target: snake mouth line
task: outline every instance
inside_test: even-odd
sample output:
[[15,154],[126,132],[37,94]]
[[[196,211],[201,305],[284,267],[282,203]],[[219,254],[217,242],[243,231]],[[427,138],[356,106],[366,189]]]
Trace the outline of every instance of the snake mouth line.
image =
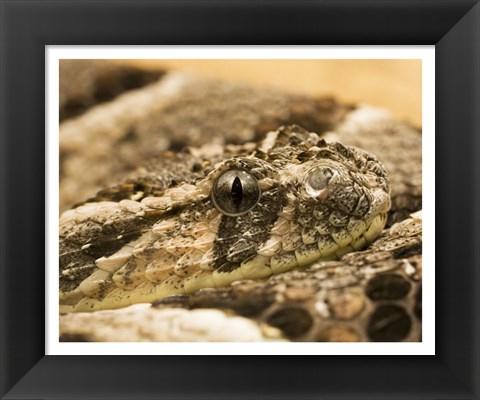
[[297,250],[270,257],[259,255],[243,262],[238,269],[228,272],[211,271],[201,270],[187,277],[173,276],[160,283],[145,281],[135,288],[130,290],[115,288],[100,299],[84,297],[73,305],[60,304],[60,313],[85,312],[123,308],[138,303],[150,303],[172,295],[189,294],[204,288],[218,288],[227,286],[234,282],[249,279],[265,279],[271,276],[297,269],[303,269],[317,262],[338,260],[346,253],[363,249],[379,235],[385,226],[387,214],[383,213],[377,215],[365,229],[354,238],[350,235],[346,235],[335,237],[327,243],[323,242],[303,246]]

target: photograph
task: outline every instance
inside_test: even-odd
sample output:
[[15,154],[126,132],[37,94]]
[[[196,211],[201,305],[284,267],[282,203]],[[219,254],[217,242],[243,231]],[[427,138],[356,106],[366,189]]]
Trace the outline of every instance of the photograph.
[[422,59],[340,59],[310,60],[232,59],[216,60],[60,59],[59,64],[59,341],[64,342],[237,342],[266,341],[325,342],[422,342]]
[[480,399],[480,290],[480,189],[480,83],[480,0],[408,1],[211,1],[115,0],[23,1],[1,0],[0,93],[0,399],[6,399],[328,399]]

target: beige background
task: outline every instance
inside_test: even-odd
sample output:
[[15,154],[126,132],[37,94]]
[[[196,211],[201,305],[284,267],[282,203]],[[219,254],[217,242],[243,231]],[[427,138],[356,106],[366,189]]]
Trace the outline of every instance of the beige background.
[[264,85],[272,85],[290,91],[316,96],[331,95],[340,100],[357,103],[365,103],[390,109],[397,117],[421,127],[422,101],[421,74],[422,67],[421,60],[121,60],[124,62],[148,68],[164,67],[170,69],[177,68],[190,70],[204,76]]

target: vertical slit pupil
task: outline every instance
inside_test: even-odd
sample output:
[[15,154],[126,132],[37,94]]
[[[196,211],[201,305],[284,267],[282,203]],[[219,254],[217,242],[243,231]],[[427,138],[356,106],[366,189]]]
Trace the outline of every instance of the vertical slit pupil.
[[242,185],[241,180],[238,176],[236,176],[233,181],[231,189],[231,195],[233,203],[237,208],[239,208],[243,198],[243,189]]

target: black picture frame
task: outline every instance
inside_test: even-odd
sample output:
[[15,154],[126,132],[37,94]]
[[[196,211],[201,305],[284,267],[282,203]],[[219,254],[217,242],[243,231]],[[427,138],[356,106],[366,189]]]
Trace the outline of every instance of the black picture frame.
[[[1,240],[1,395],[3,399],[128,399],[207,399],[230,398],[280,399],[353,398],[478,399],[480,370],[479,234],[480,66],[480,5],[478,0],[346,1],[153,1],[145,0],[111,1],[107,0],[85,1],[1,0],[1,142],[0,236]],[[98,45],[311,45],[436,45],[436,356],[264,356],[260,357],[182,356],[45,356],[45,349],[45,110],[45,45]]]

